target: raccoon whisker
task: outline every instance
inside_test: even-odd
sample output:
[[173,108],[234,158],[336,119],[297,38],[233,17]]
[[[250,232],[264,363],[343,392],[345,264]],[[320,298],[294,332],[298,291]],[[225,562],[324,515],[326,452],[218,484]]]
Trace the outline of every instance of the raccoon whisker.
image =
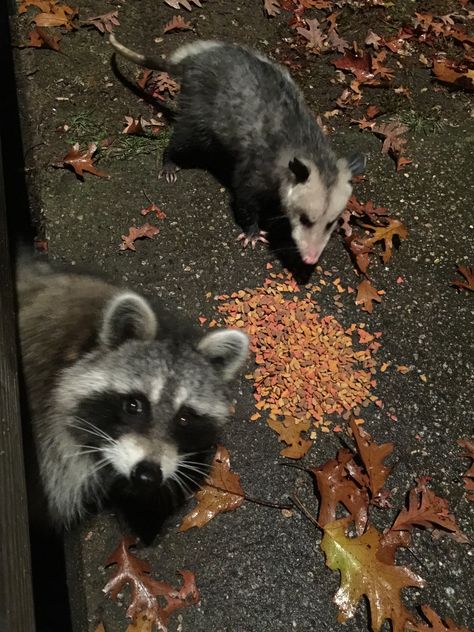
[[177,476],[177,473],[173,473],[168,477],[177,484],[185,496],[192,496],[192,492],[189,487],[181,478]]
[[94,436],[96,436],[105,440],[111,444],[116,446],[117,441],[112,438],[109,434],[104,431],[100,429],[92,423],[87,420],[82,418],[76,417],[75,419],[77,423],[75,424],[71,423],[70,426],[88,433]]
[[209,469],[211,468],[211,465],[207,463],[203,462],[192,461],[186,460],[179,460],[178,463],[180,465],[185,465],[196,466],[199,468],[204,468],[202,467]]
[[[89,448],[91,449],[80,450],[78,449],[78,451],[74,453],[66,454],[65,457],[70,458],[94,453],[98,453],[102,452],[102,448]],[[73,448],[79,448],[84,447],[82,446],[73,446]]]
[[95,476],[100,470],[110,463],[110,461],[108,457],[104,457],[97,462],[91,472],[91,476]]
[[185,478],[193,484],[195,484],[197,483],[196,479],[192,477],[192,476],[185,472],[178,470],[178,475]]
[[198,474],[202,476],[208,474],[209,472],[209,466],[207,470],[199,468],[182,463],[178,465],[178,469],[184,468],[192,472],[196,472]]
[[179,456],[180,458],[184,458],[186,457],[198,455],[202,454],[202,451],[194,451],[196,452],[184,453],[180,453]]

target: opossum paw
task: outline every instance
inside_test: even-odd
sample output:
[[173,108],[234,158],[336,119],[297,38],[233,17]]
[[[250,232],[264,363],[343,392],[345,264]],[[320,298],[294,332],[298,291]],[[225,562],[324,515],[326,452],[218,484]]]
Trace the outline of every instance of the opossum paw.
[[164,164],[159,174],[159,178],[164,177],[167,183],[171,184],[177,182],[177,172],[181,169],[173,163]]
[[246,248],[250,244],[253,249],[259,241],[267,244],[269,243],[266,237],[267,233],[266,231],[261,230],[257,233],[251,233],[250,235],[244,232],[241,233],[237,238],[237,240],[243,242],[243,247]]

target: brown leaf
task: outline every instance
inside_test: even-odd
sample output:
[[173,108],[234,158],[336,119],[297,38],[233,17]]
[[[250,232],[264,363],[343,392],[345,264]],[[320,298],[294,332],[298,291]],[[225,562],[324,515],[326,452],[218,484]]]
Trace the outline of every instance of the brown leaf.
[[380,303],[382,299],[378,292],[372,285],[368,279],[364,279],[359,285],[356,300],[355,299],[356,304],[363,304],[362,310],[372,314],[373,311],[373,300]]
[[378,226],[378,227],[367,224],[363,224],[364,227],[373,231],[373,236],[365,241],[369,245],[375,245],[378,241],[383,241],[382,259],[385,264],[389,262],[393,254],[393,239],[395,236],[402,240],[406,239],[408,236],[408,232],[403,223],[398,220],[391,218],[386,218],[387,224],[384,226]]
[[143,90],[145,90],[153,72],[151,69],[144,69],[141,73],[137,82],[137,85]]
[[29,6],[34,6],[40,9],[41,12],[48,13],[50,10],[52,5],[56,4],[57,0],[21,0],[18,4],[18,14],[22,14],[26,12]]
[[382,40],[382,38],[372,31],[369,31],[369,32],[365,40],[365,44],[368,46],[372,46],[376,51],[380,47],[380,43]]
[[84,178],[84,172],[90,173],[99,177],[109,177],[107,174],[101,171],[97,170],[93,163],[93,156],[97,149],[97,145],[93,143],[88,146],[87,150],[81,152],[79,143],[75,143],[63,159],[63,165],[72,168],[78,177],[82,179]]
[[370,263],[369,254],[373,252],[372,244],[366,239],[364,239],[354,234],[345,238],[344,242],[347,249],[348,249],[358,268],[361,273],[365,274]]
[[410,490],[408,498],[408,507],[402,509],[397,516],[391,529],[394,531],[410,531],[414,526],[423,527],[429,529],[440,528],[453,534],[458,542],[467,542],[470,540],[460,530],[455,518],[449,511],[448,501],[438,496],[426,486],[426,478],[418,478],[416,487]]
[[308,470],[314,475],[320,496],[318,523],[322,528],[336,519],[338,504],[342,504],[350,514],[351,518],[354,522],[357,534],[362,534],[366,528],[368,516],[369,497],[365,486],[359,487],[348,472],[348,464],[352,464],[357,469],[351,450],[342,449],[338,451],[336,459],[330,459],[320,467],[312,467]]
[[458,626],[448,617],[441,619],[432,608],[426,605],[421,605],[421,609],[424,616],[428,623],[411,623],[407,630],[415,632],[470,632],[467,628]]
[[316,19],[306,19],[307,29],[301,27],[297,28],[297,32],[307,40],[307,48],[315,49],[318,51],[326,46],[326,36],[319,27],[319,21]]
[[70,30],[76,28],[72,21],[77,16],[77,9],[71,7],[67,5],[52,4],[51,2],[49,11],[40,13],[33,18],[33,22],[38,26],[42,27],[57,26],[63,26]]
[[349,43],[344,39],[340,37],[335,29],[329,31],[328,37],[329,43],[331,48],[341,53],[344,53],[346,49],[350,47]]
[[[118,594],[122,592],[127,585],[130,589],[131,601],[126,614],[135,624],[144,617],[155,624],[157,628],[163,632],[167,632],[167,625],[170,615],[177,609],[198,603],[200,598],[199,592],[195,584],[195,577],[190,571],[182,570],[177,571],[183,577],[183,586],[178,590],[165,582],[156,580],[150,576],[150,566],[148,562],[133,555],[130,551],[130,547],[135,546],[136,542],[131,538],[124,538],[106,562],[106,566],[117,565],[115,574],[104,587],[103,592],[110,596],[113,600],[117,600]],[[164,607],[156,598],[161,597],[165,602]],[[137,631],[147,629],[142,626],[133,628]]]
[[357,80],[361,83],[366,83],[374,79],[374,73],[372,72],[370,55],[366,54],[361,56],[358,56],[352,53],[347,53],[347,54],[332,61],[331,63],[337,68],[343,70],[348,70],[354,74]]
[[233,511],[242,505],[245,499],[240,482],[240,476],[230,470],[230,456],[228,451],[224,446],[219,446],[215,455],[210,473],[201,489],[197,491],[195,495],[197,502],[196,507],[184,517],[178,531],[185,531],[193,527],[202,527],[215,517],[218,513]]
[[111,11],[104,14],[88,18],[82,21],[83,25],[95,27],[97,29],[102,33],[109,33],[113,32],[115,26],[119,26],[120,24],[118,17],[118,12],[117,10]]
[[139,227],[130,227],[128,235],[121,235],[122,242],[119,246],[120,250],[128,250],[136,251],[134,242],[138,239],[143,238],[152,238],[160,232],[160,229],[148,223],[146,223]]
[[393,122],[380,124],[373,128],[374,133],[381,135],[384,138],[384,142],[382,148],[382,153],[392,152],[396,154],[404,152],[404,147],[407,141],[401,137],[408,129],[408,127],[394,120]]
[[192,24],[184,19],[181,15],[176,15],[164,26],[163,33],[170,32],[174,30],[192,30],[193,28]]
[[163,94],[167,91],[172,98],[176,95],[180,88],[179,84],[170,77],[168,73],[164,72],[161,72],[156,75],[155,88],[159,93]]
[[104,624],[102,622],[98,624],[95,630],[95,632],[106,632]]
[[402,155],[400,155],[396,157],[396,171],[398,172],[402,170],[405,166],[414,162],[410,159],[409,159]]
[[437,78],[441,81],[469,91],[474,90],[474,70],[472,62],[459,62],[448,59],[435,59],[433,63],[433,71]]
[[279,441],[285,443],[289,446],[280,451],[280,455],[288,458],[299,459],[306,455],[306,454],[311,447],[313,442],[302,438],[300,434],[309,430],[311,424],[310,420],[297,423],[293,417],[285,416],[282,422],[271,416],[268,420],[268,424],[273,430],[279,434]]
[[386,50],[382,50],[374,56],[371,60],[371,65],[373,70],[376,75],[380,75],[380,77],[384,80],[390,81],[394,75],[394,71],[390,68],[383,65],[387,54]]
[[394,448],[393,443],[377,444],[373,441],[370,435],[356,424],[353,417],[351,418],[349,424],[353,434],[357,449],[369,479],[369,487],[374,497],[382,488],[386,480],[392,469],[392,467],[384,465],[383,461],[391,454]]
[[156,218],[162,220],[166,218],[166,215],[156,204],[152,203],[147,207],[140,210],[141,215],[145,216],[152,212],[155,213]]
[[129,116],[124,116],[125,120],[123,124],[125,125],[124,129],[122,130],[122,134],[137,135],[142,135],[146,134],[146,130],[144,128],[144,120],[141,115],[137,118]]
[[271,17],[275,17],[279,14],[281,9],[280,5],[279,0],[264,0],[264,9],[268,16]]
[[44,48],[56,51],[59,51],[60,48],[59,43],[61,39],[60,37],[48,34],[44,29],[37,27],[28,34],[29,41],[28,46],[31,47]]
[[471,463],[470,466],[464,474],[463,477],[467,500],[474,502],[474,441],[467,438],[458,440],[458,444],[465,449],[464,456],[471,459]]
[[451,283],[451,285],[460,289],[464,289],[474,291],[474,266],[458,265],[457,272],[463,276],[467,281],[463,281],[455,279]]
[[202,7],[200,0],[165,0],[166,4],[167,4],[173,8],[178,10],[182,7],[188,10],[189,11],[193,10],[191,4],[192,2],[195,6]]

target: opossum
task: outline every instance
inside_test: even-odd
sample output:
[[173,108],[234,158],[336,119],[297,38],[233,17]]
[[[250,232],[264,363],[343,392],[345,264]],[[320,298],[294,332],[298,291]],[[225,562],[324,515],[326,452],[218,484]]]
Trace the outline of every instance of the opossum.
[[163,329],[161,316],[146,298],[135,292],[118,287],[100,278],[83,273],[58,271],[45,262],[21,262],[18,269],[19,332],[22,364],[33,434],[43,491],[52,526],[67,527],[82,519],[90,508],[97,508],[110,497],[133,503],[147,512],[149,518],[168,492],[177,496],[193,487],[206,470],[206,460],[230,411],[230,395],[228,384],[237,374],[247,355],[248,337],[239,330],[220,329],[194,340],[193,336]]
[[179,79],[181,86],[172,136],[164,153],[162,173],[170,181],[174,181],[179,168],[190,160],[215,165],[228,164],[230,173],[228,179],[235,219],[244,231],[238,238],[253,245],[259,240],[266,241],[264,233],[258,229],[265,209],[278,207],[289,220],[293,239],[304,262],[311,265],[317,262],[352,192],[351,178],[362,173],[365,167],[365,157],[356,153],[348,158],[337,159],[288,71],[262,54],[242,46],[216,41],[199,41],[179,47],[167,60],[142,55],[123,46],[112,34],[109,41],[121,55],[139,65],[170,73]]

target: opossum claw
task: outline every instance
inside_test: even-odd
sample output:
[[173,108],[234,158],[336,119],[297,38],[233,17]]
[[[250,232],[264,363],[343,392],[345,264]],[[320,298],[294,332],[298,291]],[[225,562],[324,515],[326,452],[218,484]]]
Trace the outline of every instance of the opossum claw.
[[177,172],[181,169],[176,165],[167,163],[163,165],[163,166],[159,173],[159,178],[164,177],[168,184],[174,184],[177,180]]
[[266,239],[267,231],[260,230],[258,234],[253,234],[249,235],[243,232],[237,237],[237,241],[243,241],[243,247],[246,248],[250,243],[253,250],[256,244],[260,241],[260,242],[268,244],[270,242]]

